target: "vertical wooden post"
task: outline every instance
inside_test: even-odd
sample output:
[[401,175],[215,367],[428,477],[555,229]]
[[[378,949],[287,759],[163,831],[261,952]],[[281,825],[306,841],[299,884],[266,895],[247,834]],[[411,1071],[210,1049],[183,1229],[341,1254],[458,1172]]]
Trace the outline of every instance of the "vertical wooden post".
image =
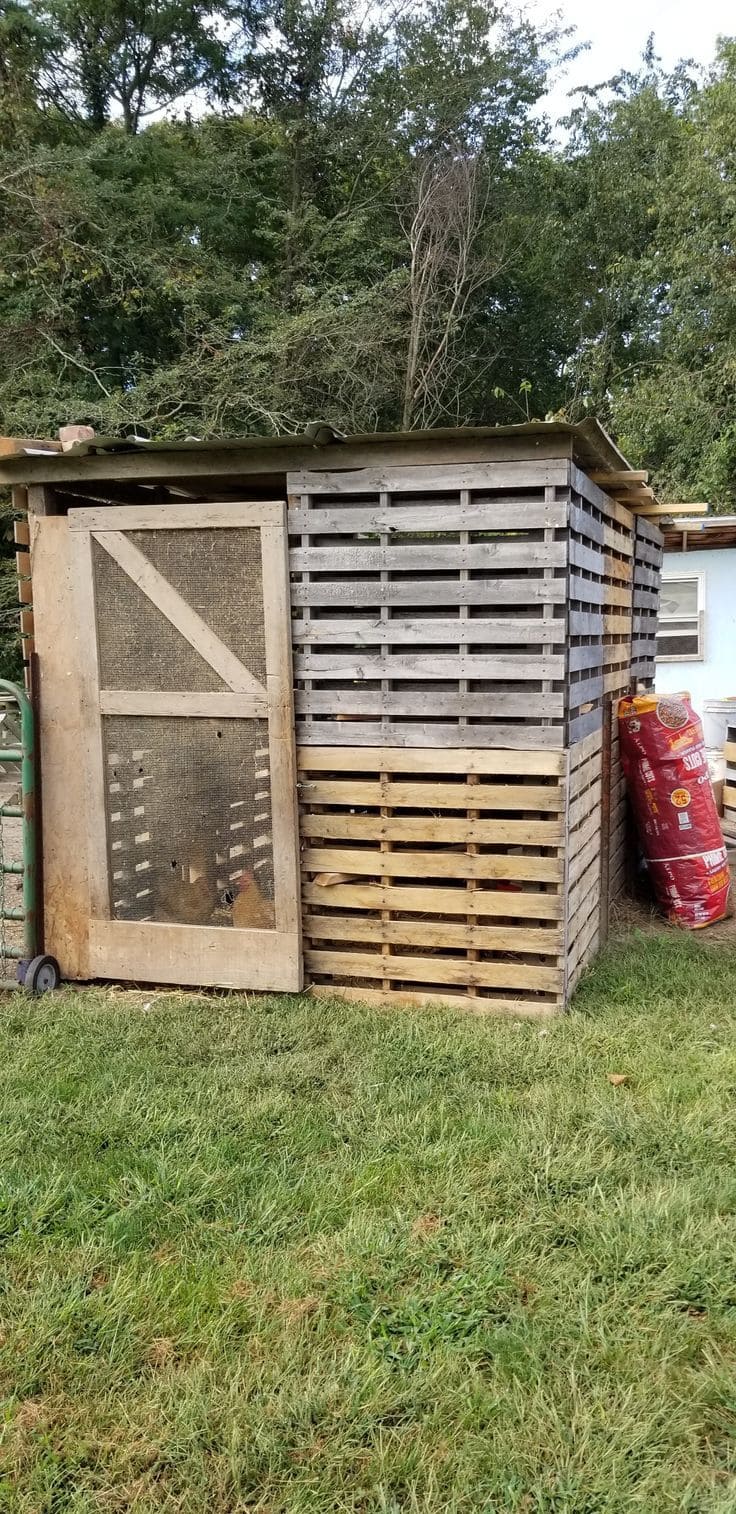
[[601,948],[607,942],[609,929],[609,894],[611,811],[612,749],[613,700],[611,695],[604,695],[602,709],[602,746],[600,836],[600,920],[599,931]]

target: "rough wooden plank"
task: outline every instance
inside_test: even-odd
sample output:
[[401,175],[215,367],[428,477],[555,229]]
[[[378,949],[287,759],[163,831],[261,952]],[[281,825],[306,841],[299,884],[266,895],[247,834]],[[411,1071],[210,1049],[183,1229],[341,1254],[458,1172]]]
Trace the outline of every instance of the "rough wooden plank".
[[570,529],[589,540],[603,546],[605,529],[603,521],[589,511],[585,510],[581,505],[573,501],[570,506],[569,521]]
[[80,824],[83,831],[88,802],[84,766],[80,759],[79,701],[69,697],[70,684],[78,687],[78,658],[86,653],[79,631],[74,593],[74,578],[65,517],[31,517],[32,563],[38,599],[35,627],[38,651],[37,714],[43,784],[41,795],[41,823],[43,850],[43,898],[44,938],[41,948],[56,955],[64,977],[72,979],[89,977],[87,911],[88,886],[86,845],[80,842]]
[[[438,750],[457,749],[464,743],[469,748],[475,749],[484,742],[508,749],[518,750],[520,754],[528,749],[546,748],[554,752],[563,748],[563,725],[506,724],[499,722],[469,721],[465,727],[455,723],[430,722],[420,723],[394,719],[390,724],[388,732],[392,746],[403,746],[411,749],[433,747]],[[300,745],[322,745],[327,739],[333,746],[378,748],[385,735],[379,721],[367,719],[320,721],[311,725],[300,720],[297,724],[297,739]]]
[[[563,604],[565,599],[565,583],[563,579],[543,579],[530,576],[526,578],[490,578],[459,581],[425,578],[387,582],[354,580],[350,585],[349,603],[353,606],[376,606],[382,603],[392,607],[429,606],[444,608],[459,605],[501,605],[550,603]],[[315,582],[292,584],[291,597],[293,606],[344,606],[346,602],[346,587],[344,583],[319,580]]]
[[69,529],[99,532],[116,531],[190,529],[199,530],[215,527],[237,529],[244,527],[276,526],[283,525],[285,502],[271,500],[259,502],[236,502],[194,501],[182,504],[135,505],[72,508],[68,512]]
[[397,689],[333,689],[327,692],[296,689],[295,706],[297,714],[319,714],[333,716],[343,713],[351,715],[385,715],[394,717],[429,716],[505,717],[514,716],[527,720],[543,718],[562,720],[564,713],[564,699],[562,694],[514,693],[492,691],[467,693],[451,691]]
[[289,624],[288,579],[288,544],[285,526],[285,506],[281,505],[281,518],[279,524],[265,524],[261,529],[261,559],[263,594],[266,679],[268,693],[269,759],[271,794],[271,821],[276,919],[277,929],[294,940],[301,984],[299,878],[297,775],[294,727],[294,703]]
[[237,949],[237,937],[248,937],[247,962],[247,984],[254,990],[297,992],[303,983],[302,958],[297,936],[292,932],[253,930],[238,932],[211,926],[97,919],[90,922],[90,974],[95,977],[147,983],[171,983],[184,986],[206,986],[215,983],[220,987],[243,988],[243,956]]
[[564,486],[568,483],[569,465],[565,459],[522,459],[510,461],[467,463],[459,460],[447,463],[433,462],[426,449],[421,463],[368,465],[349,471],[306,469],[302,471],[291,470],[287,475],[287,491],[290,496],[305,493],[331,496],[413,492],[422,495],[446,491],[456,494],[461,490],[493,489],[504,490],[545,486],[549,484]]
[[562,826],[556,817],[540,821],[499,819],[471,820],[446,816],[389,817],[378,815],[340,814],[303,814],[300,822],[303,837],[345,841],[368,840],[412,841],[419,845],[436,842],[453,843],[476,842],[480,844],[497,845],[556,847],[562,841]]
[[600,704],[593,709],[582,713],[570,720],[568,738],[571,744],[575,744],[589,734],[601,728],[602,712]]
[[401,1008],[446,1008],[462,1010],[478,1017],[496,1016],[538,1020],[550,1018],[560,1012],[561,1000],[554,1001],[551,997],[525,998],[501,997],[497,995],[472,996],[446,992],[428,993],[403,989],[388,991],[342,985],[314,985],[309,988],[310,995],[331,1000],[361,1003],[394,1011]]
[[535,530],[550,528],[563,529],[567,522],[567,501],[547,502],[516,495],[495,495],[458,505],[453,497],[440,504],[429,504],[421,498],[408,503],[404,495],[398,494],[385,505],[378,502],[366,505],[354,505],[347,508],[291,505],[288,514],[288,528],[291,534],[334,535],[363,533],[432,532]]
[[525,751],[494,749],[426,751],[387,747],[378,748],[373,752],[335,750],[331,745],[297,748],[297,761],[300,771],[365,771],[371,768],[382,771],[409,773],[413,775],[446,772],[492,776],[513,775],[531,777],[559,777],[565,772],[565,759],[561,753],[535,750]]
[[84,773],[87,861],[88,900],[87,911],[92,918],[107,918],[110,910],[108,875],[107,839],[106,768],[98,694],[99,686],[99,664],[91,537],[87,534],[69,534],[70,560],[73,564],[74,584],[74,626],[79,639],[76,683],[79,701],[79,744],[77,759]]
[[423,880],[469,878],[502,881],[560,883],[563,875],[562,857],[552,856],[480,853],[476,855],[469,855],[463,851],[406,851],[382,853],[376,850],[341,846],[304,848],[302,855],[302,870],[313,873],[344,872],[372,878],[419,878]]
[[472,892],[463,886],[448,887],[415,885],[411,886],[371,883],[321,885],[316,882],[305,881],[302,890],[304,903],[318,908],[403,911],[415,914],[477,916],[483,918],[560,921],[562,912],[562,895],[558,892],[534,892],[527,888],[514,892],[489,888],[476,889]]
[[268,718],[268,700],[234,692],[197,692],[130,690],[101,690],[99,696],[100,714],[124,716],[131,715],[221,719]]
[[380,953],[324,951],[307,948],[305,952],[305,964],[308,972],[348,977],[378,978],[429,984],[460,984],[502,988],[539,989],[553,992],[561,987],[562,976],[561,968],[499,961],[469,961],[464,958],[407,956],[403,955],[386,958]]
[[464,920],[455,922],[385,920],[363,916],[342,917],[330,914],[323,915],[310,913],[304,916],[304,933],[311,943],[326,941],[362,942],[435,948],[476,948],[480,950],[545,956],[557,959],[561,953],[561,931],[523,926],[492,926],[469,924]]
[[476,617],[466,619],[426,617],[419,619],[395,619],[382,620],[377,617],[348,619],[296,617],[292,621],[292,638],[294,645],[364,645],[379,646],[384,644],[416,646],[421,641],[434,645],[445,643],[491,645],[565,644],[565,618],[549,619],[530,618],[521,613],[515,618],[491,619]]
[[392,681],[418,678],[431,681],[480,680],[528,681],[560,680],[564,677],[564,656],[488,656],[481,653],[445,655],[429,651],[404,655],[374,655],[326,652],[294,653],[294,672],[296,677],[367,680],[388,679]]
[[290,552],[290,567],[292,572],[343,574],[418,572],[456,572],[463,568],[477,571],[485,569],[514,570],[538,569],[548,567],[565,567],[566,547],[564,541],[548,544],[529,541],[521,535],[504,539],[471,544],[440,542],[383,547],[379,545],[322,546],[293,547]]
[[474,784],[450,782],[392,782],[368,781],[354,779],[301,780],[299,786],[300,794],[310,805],[383,806],[404,808],[465,809],[515,811],[560,811],[563,802],[561,788],[557,783],[544,786],[522,783],[501,785],[478,782]]

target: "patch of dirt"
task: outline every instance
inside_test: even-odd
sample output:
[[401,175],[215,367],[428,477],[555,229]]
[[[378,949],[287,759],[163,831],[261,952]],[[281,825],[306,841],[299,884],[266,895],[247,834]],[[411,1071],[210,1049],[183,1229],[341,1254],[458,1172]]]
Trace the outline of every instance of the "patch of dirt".
[[428,1239],[435,1235],[445,1226],[446,1222],[444,1218],[432,1212],[429,1212],[416,1217],[412,1223],[410,1231],[411,1237],[416,1240]]
[[298,1322],[313,1315],[319,1310],[320,1300],[315,1296],[308,1296],[301,1298],[283,1298],[278,1305],[278,1313],[291,1322]]
[[47,1422],[47,1412],[43,1405],[32,1399],[23,1401],[19,1406],[14,1421],[17,1428],[24,1430],[32,1430],[44,1427]]
[[173,1361],[176,1355],[175,1345],[171,1338],[159,1337],[151,1341],[146,1352],[146,1360],[152,1367],[162,1367]]

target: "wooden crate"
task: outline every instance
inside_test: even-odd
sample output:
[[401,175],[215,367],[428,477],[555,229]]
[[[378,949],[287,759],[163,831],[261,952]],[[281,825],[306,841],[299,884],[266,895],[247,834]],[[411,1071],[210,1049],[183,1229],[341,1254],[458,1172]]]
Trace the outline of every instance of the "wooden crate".
[[602,899],[602,831],[601,827],[603,732],[599,729],[574,746],[569,753],[567,825],[566,924],[566,999],[572,995],[582,972],[597,950],[601,933],[602,901],[606,915],[607,905]]
[[569,461],[553,460],[415,468],[367,468],[348,473],[305,473],[289,475],[293,639],[298,744],[369,746],[561,748],[565,745]]
[[509,1012],[545,1016],[562,1007],[565,993],[564,914],[564,826],[566,760],[563,753],[501,750],[367,749],[303,747],[299,751],[305,965],[315,991],[369,1001],[456,1004],[477,1013]]

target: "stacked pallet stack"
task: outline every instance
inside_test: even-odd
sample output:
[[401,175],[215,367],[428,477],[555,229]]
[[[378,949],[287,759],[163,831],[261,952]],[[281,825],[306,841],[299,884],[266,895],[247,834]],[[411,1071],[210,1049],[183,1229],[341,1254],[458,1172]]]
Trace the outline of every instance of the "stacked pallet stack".
[[[292,475],[289,479],[293,639],[302,822],[306,966],[318,991],[385,999],[456,1000],[477,1009],[548,1013],[564,1005],[604,933],[610,887],[621,886],[623,789],[612,764],[613,713],[618,696],[629,689],[636,576],[642,566],[634,514],[565,458]],[[609,878],[609,840],[616,842],[615,869]]]

